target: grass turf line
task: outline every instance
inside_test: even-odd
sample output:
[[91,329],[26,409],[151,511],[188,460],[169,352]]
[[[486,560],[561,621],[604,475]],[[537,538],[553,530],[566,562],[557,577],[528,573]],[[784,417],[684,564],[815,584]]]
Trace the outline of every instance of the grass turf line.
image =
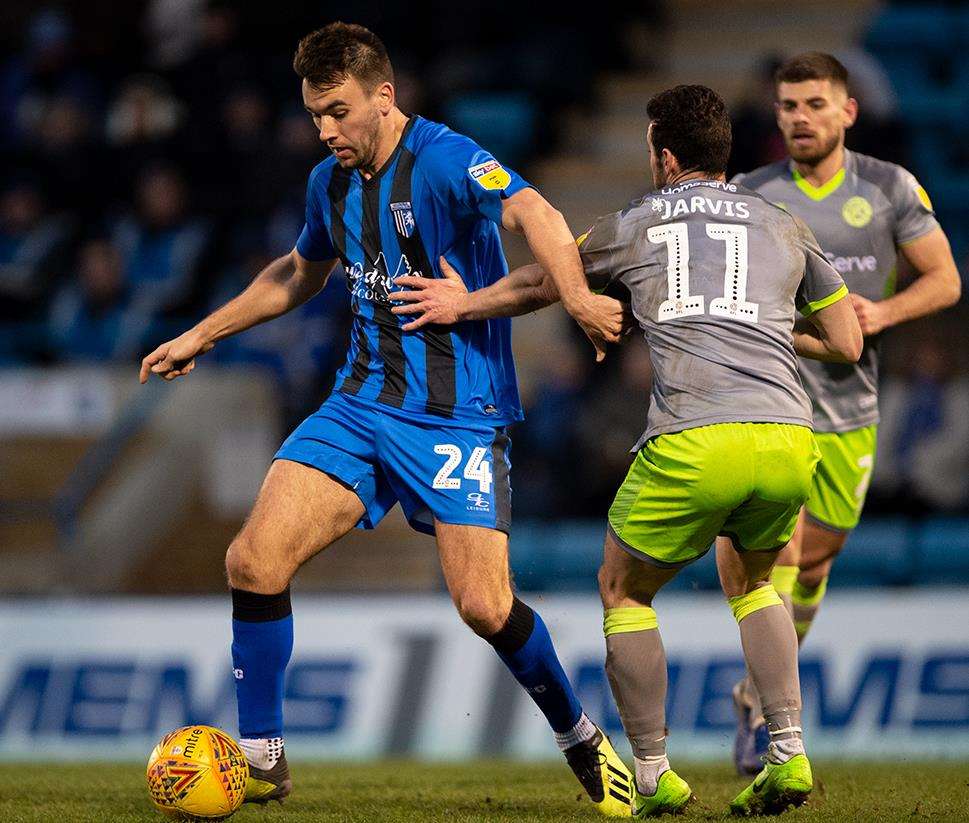
[[[442,765],[383,761],[372,764],[292,764],[295,791],[285,806],[243,807],[232,819],[233,823],[482,823],[567,823],[605,820],[596,811],[564,764],[523,765],[495,761]],[[811,821],[969,821],[969,766],[964,763],[852,763],[820,762],[815,766],[816,788],[809,805],[784,815],[785,821]],[[166,819],[150,806],[141,765],[125,764],[74,765],[26,763],[0,765],[0,822],[7,823],[163,823]],[[723,820],[727,803],[745,784],[726,766],[678,764],[680,774],[690,782],[700,801],[678,820]]]

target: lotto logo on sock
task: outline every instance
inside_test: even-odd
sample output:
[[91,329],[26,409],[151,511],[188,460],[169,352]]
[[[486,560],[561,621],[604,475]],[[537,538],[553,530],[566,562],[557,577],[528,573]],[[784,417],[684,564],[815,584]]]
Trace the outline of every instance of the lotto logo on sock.
[[240,680],[244,679],[244,671],[240,668],[233,668],[233,675],[236,680]]

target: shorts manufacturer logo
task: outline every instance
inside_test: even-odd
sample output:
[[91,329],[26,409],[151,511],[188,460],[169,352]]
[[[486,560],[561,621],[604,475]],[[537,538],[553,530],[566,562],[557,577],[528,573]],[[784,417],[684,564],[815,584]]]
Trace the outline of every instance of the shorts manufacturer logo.
[[244,679],[244,671],[240,668],[233,668],[233,675],[236,680],[240,680]]
[[487,190],[498,191],[506,189],[511,181],[510,175],[495,159],[468,168],[469,175],[483,188]]
[[416,225],[410,201],[403,201],[389,204],[394,218],[396,228],[398,232],[402,237],[407,238],[411,237],[414,231]]
[[863,197],[859,196],[854,196],[846,201],[842,208],[842,214],[843,218],[847,224],[855,228],[861,228],[867,225],[871,221],[873,214],[873,209],[871,203]]
[[482,492],[472,492],[467,495],[467,511],[481,511],[485,512],[490,511],[490,502]]

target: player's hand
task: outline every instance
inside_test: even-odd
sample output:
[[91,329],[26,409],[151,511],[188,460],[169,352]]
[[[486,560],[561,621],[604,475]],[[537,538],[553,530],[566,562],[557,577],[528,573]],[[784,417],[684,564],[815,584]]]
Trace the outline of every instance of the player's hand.
[[162,344],[142,360],[139,378],[141,384],[145,384],[153,372],[169,382],[194,370],[196,357],[213,349],[214,343],[207,341],[193,329],[172,340]]
[[596,362],[600,362],[606,357],[606,344],[620,342],[623,333],[625,312],[624,305],[620,301],[602,294],[592,294],[571,309],[571,314],[593,344],[596,352]]
[[402,301],[407,304],[391,308],[392,313],[399,315],[420,315],[402,326],[402,331],[413,331],[430,324],[450,325],[459,322],[463,319],[463,312],[468,296],[468,291],[461,276],[442,256],[438,258],[443,278],[422,277],[407,275],[394,278],[394,285],[410,290],[392,292],[388,296],[391,301]]
[[640,326],[638,321],[633,313],[631,304],[623,302],[621,303],[623,311],[621,336],[625,337],[639,330]]
[[870,336],[879,333],[891,324],[888,312],[882,302],[872,301],[857,294],[851,293],[850,298],[864,336]]

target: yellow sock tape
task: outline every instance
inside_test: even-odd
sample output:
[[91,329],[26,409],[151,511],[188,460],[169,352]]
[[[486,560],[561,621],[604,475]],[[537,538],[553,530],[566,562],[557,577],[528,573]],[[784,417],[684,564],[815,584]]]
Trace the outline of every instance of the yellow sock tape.
[[778,594],[791,596],[799,571],[798,566],[784,565],[775,565],[772,570],[770,578],[771,583]]
[[738,623],[751,614],[761,609],[776,605],[782,605],[782,601],[771,584],[767,584],[741,596],[729,598],[729,604]]
[[603,630],[606,637],[614,634],[644,631],[658,628],[658,623],[655,611],[650,607],[617,607],[619,608],[606,609],[604,613]]
[[804,586],[796,581],[792,591],[792,601],[795,605],[809,607],[817,606],[825,596],[828,578],[824,577],[818,587],[814,589]]

